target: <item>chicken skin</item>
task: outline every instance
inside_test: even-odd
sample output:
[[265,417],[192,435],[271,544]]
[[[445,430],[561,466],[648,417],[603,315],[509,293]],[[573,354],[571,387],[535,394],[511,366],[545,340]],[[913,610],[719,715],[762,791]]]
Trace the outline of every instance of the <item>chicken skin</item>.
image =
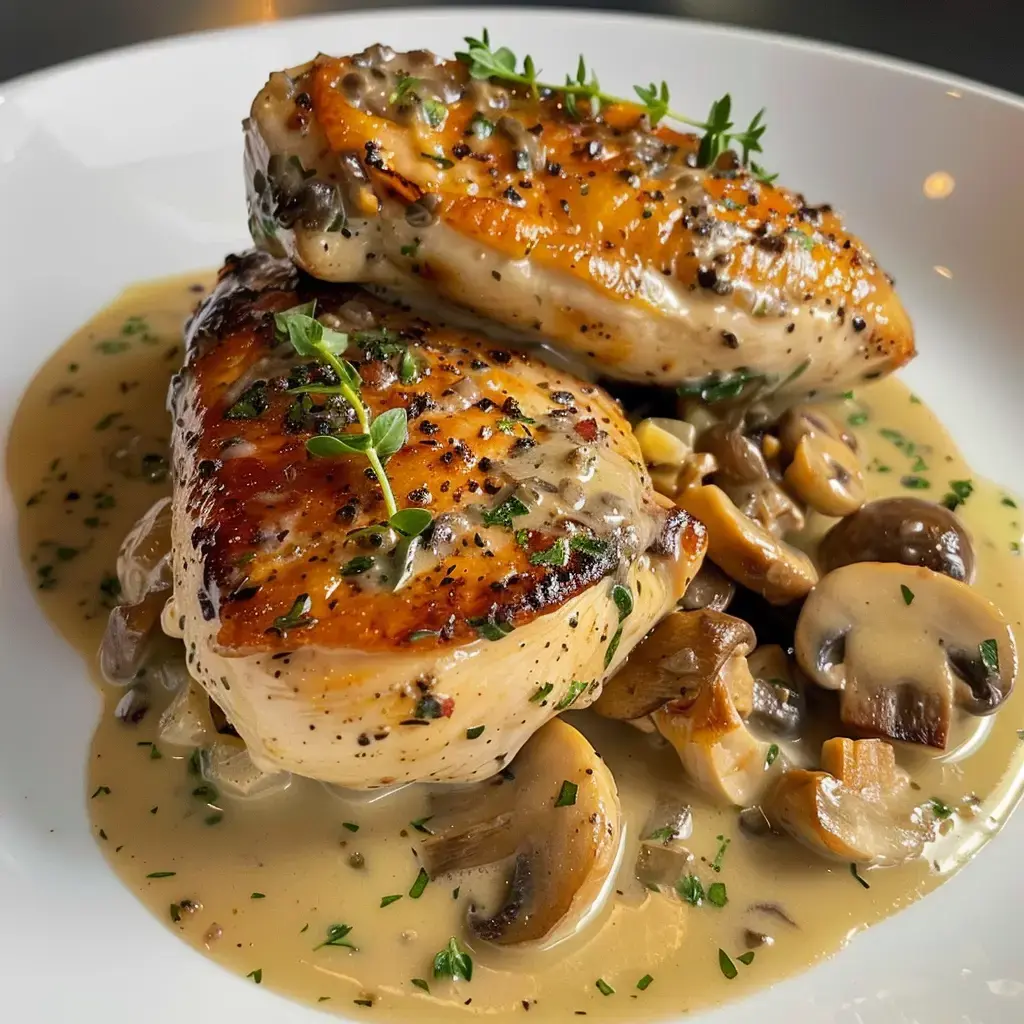
[[[479,336],[426,322],[355,287],[326,285],[261,252],[228,259],[218,286],[188,327],[186,364],[172,386],[174,496],[172,516],[173,595],[164,612],[165,629],[184,638],[191,671],[236,727],[256,763],[359,789],[418,780],[468,780],[492,775],[548,720],[566,708],[589,705],[632,647],[674,605],[699,567],[706,545],[704,528],[685,513],[658,500],[622,410],[601,389]],[[315,444],[358,434],[356,408],[342,397],[330,366],[301,354],[287,331],[296,306],[315,318],[354,375],[364,417],[407,424],[407,436],[393,436],[384,472],[394,503],[420,517],[419,531],[392,527],[383,484],[364,452],[326,453]]]
[[422,51],[401,53],[376,45],[349,58],[325,57],[270,77],[245,122],[250,228],[257,242],[324,280],[368,283],[437,295],[574,356],[611,379],[702,388],[745,385],[784,397],[838,391],[891,372],[914,356],[913,329],[888,277],[830,206],[809,207],[800,195],[761,180],[726,152],[709,168],[697,167],[699,138],[652,122],[641,106],[609,104],[593,115],[586,100],[566,105],[564,94],[471,77],[466,64]]

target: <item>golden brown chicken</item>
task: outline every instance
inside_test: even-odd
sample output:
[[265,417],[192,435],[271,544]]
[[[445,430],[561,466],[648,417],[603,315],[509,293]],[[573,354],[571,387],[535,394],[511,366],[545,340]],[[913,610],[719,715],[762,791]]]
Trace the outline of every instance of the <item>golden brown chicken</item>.
[[174,476],[172,539],[174,595],[164,612],[165,628],[184,637],[191,671],[228,715],[259,767],[285,769],[355,788],[424,779],[461,780],[493,775],[552,715],[591,703],[630,649],[677,602],[706,549],[704,529],[681,510],[663,507],[654,494],[636,442],[618,406],[601,389],[472,335],[430,324],[353,288],[324,285],[261,253],[229,259],[217,289],[189,326],[187,363],[172,389]]
[[790,394],[842,389],[892,371],[914,355],[913,331],[889,278],[829,206],[811,207],[799,195],[766,182],[725,152],[708,168],[698,167],[698,136],[677,133],[633,103],[604,104],[596,115],[586,99],[567,103],[564,93],[471,76],[465,60],[446,60],[424,51],[401,53],[376,45],[349,58],[326,57],[269,78],[246,122],[250,227],[257,241],[325,280],[367,282],[409,288],[413,283],[539,340],[548,340],[612,378],[733,391],[743,385]]

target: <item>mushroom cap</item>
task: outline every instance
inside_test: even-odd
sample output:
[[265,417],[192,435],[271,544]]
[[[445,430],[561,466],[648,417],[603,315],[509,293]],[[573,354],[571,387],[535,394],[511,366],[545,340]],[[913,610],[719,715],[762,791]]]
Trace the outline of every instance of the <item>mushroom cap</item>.
[[547,947],[574,933],[600,908],[610,889],[621,841],[621,813],[616,786],[611,773],[582,734],[557,718],[548,723],[526,743],[511,765],[514,779],[478,784],[435,797],[432,827],[438,831],[420,849],[430,877],[512,860],[505,902],[492,916],[470,916],[470,926],[479,938],[501,945],[538,944]]
[[764,808],[774,827],[781,829],[817,853],[842,861],[863,864],[893,865],[919,855],[932,834],[931,824],[920,812],[899,815],[890,810],[885,803],[871,799],[826,772],[792,769],[781,776],[764,803]]
[[919,854],[934,832],[934,817],[912,806],[908,773],[897,767],[893,745],[878,739],[852,740],[836,736],[822,744],[821,771],[790,770],[780,778],[765,803],[765,810],[773,825],[825,856],[866,864],[895,864]]
[[829,516],[845,516],[854,512],[865,503],[867,492],[857,454],[841,441],[823,434],[809,433],[800,440],[784,476],[787,487],[816,511]]
[[734,656],[714,679],[703,687],[693,702],[674,701],[655,711],[651,716],[659,731],[674,747],[688,775],[700,789],[720,802],[728,805],[743,806],[757,801],[773,775],[767,762],[768,743],[757,740],[750,732],[738,711],[732,695],[733,690],[750,692],[752,681],[744,656]]
[[993,712],[1009,696],[1018,670],[1015,640],[1007,620],[995,606],[964,583],[925,568],[890,563],[860,562],[837,569],[824,577],[807,598],[797,624],[795,640],[796,657],[803,671],[822,687],[841,691],[840,712],[842,721],[867,736],[880,736],[945,749],[954,702],[974,715]]
[[975,561],[973,547],[968,533],[954,513],[942,505],[912,497],[895,497],[870,502],[832,527],[825,535],[819,547],[819,559],[826,572],[857,562],[894,562],[925,567],[968,583],[974,579]]
[[745,655],[753,650],[756,640],[753,630],[744,621],[710,609],[670,613],[632,652],[623,667],[607,682],[592,708],[605,717],[623,720],[634,720],[649,714],[669,701],[689,695],[691,699],[701,687],[718,676],[726,662],[735,655]]
[[705,558],[698,571],[688,586],[680,602],[680,608],[685,611],[705,609],[722,612],[726,611],[736,593],[736,584],[709,560]]
[[814,565],[804,553],[781,541],[762,526],[742,514],[723,490],[713,484],[688,488],[677,499],[679,505],[705,525],[708,532],[708,555],[728,575],[774,604],[784,604],[799,599],[809,592],[819,577]]

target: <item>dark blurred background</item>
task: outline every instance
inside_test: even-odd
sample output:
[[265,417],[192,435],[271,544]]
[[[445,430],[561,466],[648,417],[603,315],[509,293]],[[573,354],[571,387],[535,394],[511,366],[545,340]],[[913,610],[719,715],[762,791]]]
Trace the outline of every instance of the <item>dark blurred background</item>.
[[[1024,94],[1024,61],[1021,36],[1024,6],[1017,0],[735,0],[562,0],[554,2],[522,0],[522,6],[572,6],[662,14],[777,31],[877,51],[954,72]],[[361,3],[342,0],[0,0],[0,81],[45,66],[109,48],[179,33],[324,12],[379,7],[436,6],[411,0],[365,0]]]

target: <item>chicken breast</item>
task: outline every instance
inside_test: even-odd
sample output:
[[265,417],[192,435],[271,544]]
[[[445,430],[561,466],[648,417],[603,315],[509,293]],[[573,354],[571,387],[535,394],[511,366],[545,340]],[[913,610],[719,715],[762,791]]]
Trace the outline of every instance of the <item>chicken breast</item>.
[[696,167],[699,139],[651,122],[639,106],[612,104],[591,117],[586,100],[567,110],[562,96],[470,77],[466,64],[421,51],[401,53],[376,45],[352,57],[326,57],[269,78],[246,122],[250,226],[255,240],[322,279],[408,287],[409,282],[579,356],[610,378],[706,388],[725,382],[793,394],[840,390],[891,371],[914,356],[913,331],[889,278],[829,206],[809,207],[802,196],[759,180],[726,153],[711,170]]
[[[653,491],[637,444],[617,404],[598,388],[484,339],[424,322],[353,287],[323,285],[262,253],[230,258],[215,292],[199,310],[188,330],[186,364],[172,387],[174,490],[172,516],[173,595],[164,612],[165,629],[184,637],[191,672],[228,715],[259,767],[284,769],[350,787],[374,787],[415,780],[468,780],[496,773],[540,726],[564,709],[589,705],[632,646],[676,603],[701,562],[706,545],[703,527],[679,509],[662,507]],[[338,394],[338,379],[322,362],[301,357],[286,335],[294,307],[310,301],[336,352],[345,351],[368,415],[385,422],[387,410],[405,410],[409,437],[399,438],[384,471],[397,505],[429,511],[431,524],[416,538],[390,528],[385,495],[364,451],[315,458],[306,447],[310,438],[356,437],[355,409]]]

